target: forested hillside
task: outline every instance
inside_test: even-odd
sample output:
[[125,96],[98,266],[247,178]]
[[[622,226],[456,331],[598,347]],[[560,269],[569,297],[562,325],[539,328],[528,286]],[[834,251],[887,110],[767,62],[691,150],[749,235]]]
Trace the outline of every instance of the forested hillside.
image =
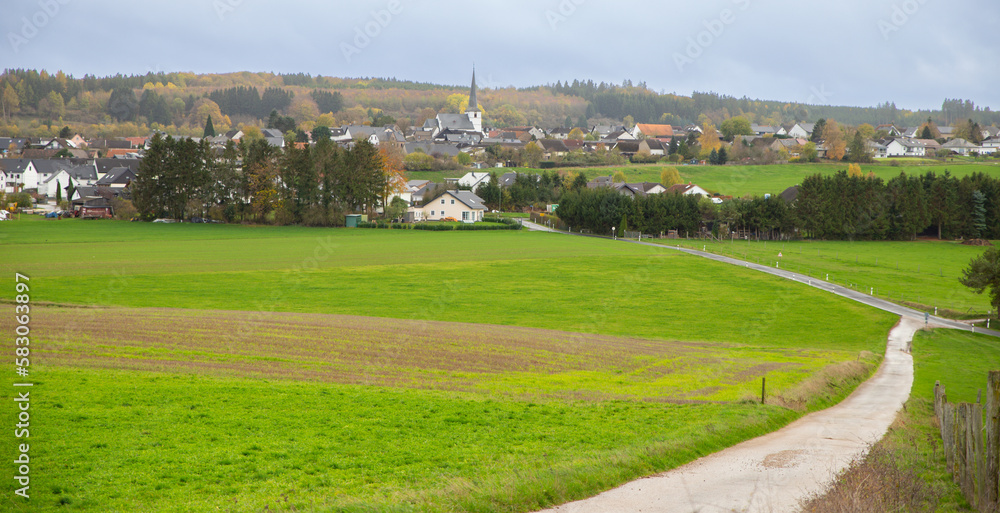
[[[54,136],[65,126],[88,137],[147,135],[153,129],[181,135],[201,135],[209,115],[217,132],[248,125],[265,126],[271,111],[293,120],[297,129],[310,130],[317,125],[376,124],[418,125],[440,112],[464,112],[468,98],[468,85],[449,86],[379,78],[354,79],[310,76],[306,74],[238,73],[200,75],[182,72],[106,77],[85,76],[78,79],[60,72],[9,69],[0,74],[0,136]],[[899,126],[917,126],[932,117],[939,126],[972,119],[984,126],[1000,123],[1000,115],[966,100],[945,100],[940,111],[910,111],[898,108],[891,102],[867,108],[822,106],[722,96],[712,93],[695,93],[691,96],[660,94],[626,80],[622,85],[578,81],[526,88],[496,88],[481,80],[478,98],[488,126],[499,127],[533,125],[549,128],[629,121],[679,124],[712,122],[717,125],[732,116],[743,116],[755,124],[775,124],[833,118],[847,125],[893,123]]]

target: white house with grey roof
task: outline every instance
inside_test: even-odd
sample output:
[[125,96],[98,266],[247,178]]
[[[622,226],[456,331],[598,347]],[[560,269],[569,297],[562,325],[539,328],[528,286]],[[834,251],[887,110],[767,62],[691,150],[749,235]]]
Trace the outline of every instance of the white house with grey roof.
[[438,221],[447,218],[452,218],[465,223],[473,223],[482,221],[486,210],[483,200],[470,191],[458,190],[451,190],[444,193],[430,201],[423,207],[418,209],[422,211],[422,219],[430,221]]

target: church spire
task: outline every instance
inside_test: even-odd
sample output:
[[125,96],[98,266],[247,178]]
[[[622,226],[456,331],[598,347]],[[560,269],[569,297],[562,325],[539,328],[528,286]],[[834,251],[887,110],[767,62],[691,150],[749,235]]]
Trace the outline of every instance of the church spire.
[[475,67],[473,71],[471,88],[469,100],[469,104],[466,112],[480,112],[480,109],[478,108],[477,93],[477,89],[475,77]]

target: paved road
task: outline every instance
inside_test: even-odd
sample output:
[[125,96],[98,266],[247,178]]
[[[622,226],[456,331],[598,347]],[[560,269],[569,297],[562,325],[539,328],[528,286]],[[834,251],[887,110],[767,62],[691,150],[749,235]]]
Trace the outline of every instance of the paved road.
[[[899,315],[902,320],[889,334],[885,359],[875,375],[856,389],[854,393],[838,405],[806,416],[780,430],[721,451],[665,473],[635,481],[588,499],[562,505],[544,512],[557,513],[651,512],[680,513],[780,512],[797,510],[801,501],[811,495],[824,492],[839,472],[847,468],[853,459],[864,454],[869,445],[882,437],[909,396],[913,378],[912,356],[907,352],[914,332],[925,326],[925,313],[843,287],[796,273],[691,249],[644,242],[626,241],[631,243],[668,248],[720,262],[764,272],[810,286]],[[968,331],[974,329],[966,324],[930,315],[929,325]],[[974,332],[1000,336],[1000,332],[975,327]]]
[[805,416],[780,430],[737,445],[662,474],[634,481],[591,498],[559,506],[544,513],[601,513],[610,512],[717,513],[744,512],[763,513],[796,511],[802,499],[823,492],[839,471],[848,467],[853,458],[863,455],[870,444],[881,438],[894,420],[896,413],[909,396],[913,377],[912,357],[905,351],[915,331],[924,325],[922,321],[904,318],[890,333],[885,358],[877,373],[839,405]]
[[[721,262],[757,270],[814,287],[904,317],[924,322],[925,313],[906,307],[857,291],[800,274],[728,257],[681,247],[643,242],[627,241],[632,243],[671,249]],[[970,325],[960,322],[935,316],[929,316],[929,323],[936,327],[942,327],[966,331],[974,330]],[[975,332],[987,334],[1000,337],[1000,332],[979,327],[975,327]]]
[[[568,234],[565,232],[555,230],[545,226],[522,219],[520,219],[521,224],[530,231],[539,231],[543,232],[563,234]],[[571,235],[577,235],[576,233]]]

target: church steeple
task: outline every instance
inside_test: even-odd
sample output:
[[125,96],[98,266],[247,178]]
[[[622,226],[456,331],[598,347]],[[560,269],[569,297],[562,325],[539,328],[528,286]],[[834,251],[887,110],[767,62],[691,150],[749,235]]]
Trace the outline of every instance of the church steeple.
[[476,112],[481,112],[478,107],[477,94],[477,89],[475,75],[475,67],[473,71],[471,88],[468,107],[466,111],[467,113]]
[[472,81],[468,106],[465,113],[468,117],[472,125],[475,132],[482,133],[483,131],[483,126],[482,111],[478,108],[477,93],[477,89],[475,77],[475,68],[473,68],[473,72]]

